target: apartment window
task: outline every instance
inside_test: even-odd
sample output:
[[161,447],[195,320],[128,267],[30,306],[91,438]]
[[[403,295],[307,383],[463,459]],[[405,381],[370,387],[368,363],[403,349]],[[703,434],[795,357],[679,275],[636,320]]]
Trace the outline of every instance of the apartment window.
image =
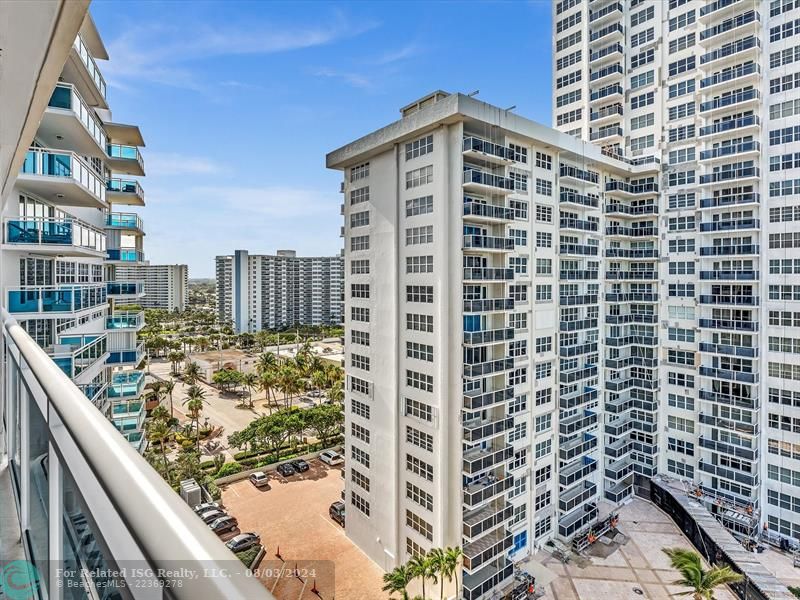
[[552,425],[552,416],[551,412],[546,414],[537,416],[535,419],[535,432],[539,433],[550,429]]
[[673,62],[668,65],[669,76],[675,76],[695,69],[695,56],[690,56]]
[[433,256],[410,256],[406,258],[406,274],[433,273]]
[[542,494],[536,496],[534,506],[535,510],[538,511],[543,509],[551,504],[551,490],[547,490]]
[[634,109],[642,108],[654,104],[654,92],[648,92],[646,93],[631,97],[631,108]]
[[668,295],[671,297],[694,297],[695,293],[694,288],[694,284],[688,284],[681,283],[677,284],[668,284]]
[[690,433],[694,433],[694,420],[682,418],[674,415],[668,415],[668,429],[672,430],[685,432]]
[[433,466],[409,454],[406,454],[406,466],[407,470],[429,481],[433,481]]
[[431,315],[408,313],[406,316],[406,326],[407,330],[427,332],[433,332],[433,316]]
[[770,68],[775,68],[796,62],[800,62],[800,45],[787,48],[780,51],[774,52],[770,54]]
[[566,112],[558,114],[556,118],[557,126],[561,126],[578,121],[582,118],[582,109],[577,109]]
[[355,354],[351,354],[351,367],[357,368],[362,370],[369,371],[370,369],[370,358],[366,356]]
[[536,204],[535,208],[536,212],[535,217],[537,222],[552,223],[553,217],[553,207],[539,204]]
[[370,271],[369,266],[369,260],[365,259],[358,260],[351,260],[351,275],[365,274],[369,274]]
[[552,373],[552,363],[548,362],[543,363],[537,363],[535,366],[535,379],[540,380],[549,377]]
[[432,407],[422,402],[413,399],[405,398],[404,401],[404,416],[411,417],[428,422],[433,422],[433,411]]
[[552,475],[552,465],[546,465],[536,470],[534,474],[535,485],[538,486],[542,484],[551,479]]
[[356,251],[369,250],[370,246],[369,239],[369,235],[363,236],[355,236],[351,237],[351,251]]
[[366,516],[369,517],[370,513],[370,506],[369,502],[355,492],[351,490],[351,504],[358,510]]
[[769,133],[769,140],[770,146],[795,142],[800,140],[800,125],[776,130],[771,130]]
[[350,182],[352,183],[361,179],[363,179],[369,176],[369,162],[359,165],[350,169]]
[[433,362],[433,346],[431,345],[423,344],[415,342],[406,342],[407,351],[406,352],[406,357],[421,360],[429,362]]
[[424,167],[406,172],[406,189],[410,189],[418,187],[425,184],[431,183],[433,180],[433,165],[429,165]]
[[654,134],[644,136],[630,139],[630,147],[631,151],[643,150],[654,146]]
[[562,76],[561,76],[556,79],[556,89],[560,89],[566,86],[571,85],[577,82],[581,81],[582,74],[580,69]]
[[523,284],[509,286],[509,294],[512,300],[516,302],[527,302],[527,285]]
[[669,263],[669,275],[691,275],[695,273],[695,263],[687,261],[675,261]]
[[670,32],[685,28],[696,21],[695,10],[691,10],[675,17],[669,19],[669,30]]
[[527,465],[527,447],[515,452],[512,460],[509,465],[509,469],[513,471]]
[[537,284],[535,289],[536,293],[536,302],[548,302],[552,300],[552,285],[548,284]]
[[520,440],[526,437],[527,433],[526,428],[527,430],[526,423],[523,422],[515,425],[512,431],[509,432],[508,437],[508,443],[512,443]]
[[515,171],[511,171],[509,174],[509,178],[513,181],[514,185],[514,190],[518,192],[527,192],[528,188],[528,174],[522,173]]
[[654,113],[649,113],[631,119],[631,130],[639,129],[645,127],[654,126]]
[[509,229],[509,237],[511,237],[513,241],[515,246],[527,246],[527,231],[519,229]]
[[365,395],[369,395],[369,382],[354,376],[350,376],[350,391],[360,393]]
[[370,467],[370,458],[369,454],[355,445],[351,444],[351,458],[364,466],[368,468]]
[[561,37],[556,40],[556,52],[560,52],[565,49],[570,47],[580,42],[582,38],[580,29],[565,37]]
[[691,231],[695,230],[695,216],[688,216],[686,217],[682,217],[670,218],[668,221],[668,227],[670,232],[681,231]]
[[369,478],[364,475],[357,470],[351,467],[351,481],[363,489],[367,492],[371,491],[370,490],[370,482]]
[[552,170],[552,156],[537,151],[535,156],[537,161],[535,163],[536,167],[543,168],[547,170]]
[[552,247],[552,233],[547,232],[537,231],[536,234],[536,247],[543,248],[548,248]]
[[351,432],[352,436],[361,441],[369,445],[370,439],[370,431],[367,429],[355,423],[351,423]]
[[350,191],[350,205],[358,204],[364,202],[368,202],[370,198],[369,185],[361,188],[355,189]]
[[433,213],[433,196],[431,195],[406,200],[406,217],[410,217],[425,214]]
[[509,258],[509,268],[513,269],[515,274],[527,274],[527,257],[513,257],[513,256]]
[[419,389],[428,392],[433,392],[433,376],[406,369],[406,385],[409,387]]
[[694,352],[689,352],[670,349],[668,351],[667,362],[671,364],[683,366],[694,366]]
[[433,226],[430,225],[425,226],[406,228],[406,245],[416,245],[429,243],[433,243]]
[[512,499],[526,492],[527,488],[527,479],[525,476],[516,478],[513,483],[513,488],[509,491],[508,498]]
[[351,298],[356,299],[366,299],[370,298],[370,291],[369,284],[351,284]]
[[406,288],[406,302],[433,303],[433,286],[408,285]]
[[429,135],[405,144],[405,156],[407,161],[429,153],[433,152],[433,135]]
[[690,94],[695,92],[695,79],[690,79],[688,80],[682,81],[669,85],[668,90],[668,97],[671,99]]
[[695,401],[692,397],[674,393],[668,393],[668,405],[675,408],[693,411],[695,410]]
[[690,102],[671,107],[668,110],[669,120],[674,120],[683,118],[694,115],[695,111],[695,102]]
[[514,161],[520,163],[527,164],[528,160],[528,150],[524,147],[516,144],[509,144],[509,148],[512,152],[512,157]]
[[543,536],[548,533],[552,530],[552,516],[548,514],[548,516],[536,522],[534,526],[534,538],[537,539]]
[[553,184],[549,181],[537,178],[536,181],[536,193],[541,195],[548,196],[552,196],[552,189]]
[[536,390],[535,397],[535,406],[542,406],[551,402],[552,400],[552,388],[545,388],[543,389]]
[[645,9],[631,15],[630,22],[631,28],[641,24],[646,22],[654,17],[654,6],[650,6]]
[[647,43],[654,40],[654,28],[652,27],[640,32],[635,34],[631,35],[630,43],[630,47],[634,48]]
[[545,336],[536,338],[535,343],[535,349],[536,353],[539,353],[552,351],[552,336]]
[[508,413],[511,415],[519,413],[527,410],[527,395],[523,394],[511,400],[508,405]]
[[670,142],[676,142],[694,138],[695,136],[695,124],[689,124],[668,129],[668,138]]
[[573,7],[578,5],[581,0],[562,0],[556,4],[556,14],[559,15]]
[[672,253],[695,252],[695,239],[681,239],[679,240],[669,240],[669,251]]
[[535,459],[537,460],[545,456],[549,455],[552,451],[552,439],[548,439],[543,441],[539,442],[535,445]]
[[672,40],[669,43],[669,54],[673,54],[685,49],[689,48],[695,45],[695,34],[691,33]]
[[527,382],[527,368],[518,368],[511,372],[508,376],[508,385],[511,386],[521,385]]
[[577,12],[557,21],[556,26],[556,32],[561,33],[564,31],[581,22],[582,16],[582,12]]
[[691,465],[676,461],[673,459],[667,459],[667,470],[681,477],[689,479],[694,479],[694,467]]
[[519,330],[527,328],[527,314],[523,313],[514,313],[509,316],[509,326],[515,329]]
[[668,204],[670,209],[694,208],[696,204],[695,192],[685,193],[673,194],[668,197]]
[[633,69],[643,66],[650,63],[654,61],[655,50],[651,48],[647,50],[631,57],[630,64],[630,68]]
[[369,322],[370,318],[370,308],[355,307],[351,307],[351,320],[354,321],[365,322]]
[[413,445],[429,452],[433,452],[433,436],[410,426],[406,426],[406,441]]
[[407,498],[416,504],[430,511],[433,511],[433,496],[425,491],[409,482],[406,482],[406,498]]
[[352,328],[351,333],[351,343],[365,346],[369,346],[369,333],[356,330]]
[[409,538],[406,538],[406,552],[410,558],[417,557],[424,557],[428,552],[421,546]]
[[527,340],[517,340],[509,342],[509,346],[508,351],[509,355],[516,358],[519,357],[523,357],[527,355]]
[[552,275],[552,259],[536,258],[536,275]]
[[520,200],[509,200],[509,206],[512,210],[513,214],[515,220],[528,220],[528,202]]

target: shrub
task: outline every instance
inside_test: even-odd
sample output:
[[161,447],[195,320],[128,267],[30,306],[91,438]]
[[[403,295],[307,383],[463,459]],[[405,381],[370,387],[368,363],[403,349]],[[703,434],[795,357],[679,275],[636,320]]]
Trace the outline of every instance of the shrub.
[[219,478],[224,477],[238,473],[244,470],[242,464],[235,462],[230,462],[232,463],[227,463],[222,466],[217,473],[215,478]]

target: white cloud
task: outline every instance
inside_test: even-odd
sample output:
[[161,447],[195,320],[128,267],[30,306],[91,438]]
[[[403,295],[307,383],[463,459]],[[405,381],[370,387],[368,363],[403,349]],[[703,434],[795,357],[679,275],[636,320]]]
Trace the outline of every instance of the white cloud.
[[219,162],[205,157],[189,156],[177,153],[170,153],[148,152],[146,158],[146,171],[149,176],[171,176],[189,174],[217,174],[225,171]]
[[342,72],[327,68],[321,68],[313,71],[313,75],[320,77],[331,78],[341,80],[355,88],[364,89],[369,89],[373,87],[373,83],[367,76],[356,73],[348,72]]
[[401,61],[417,55],[421,53],[422,47],[415,43],[410,43],[397,50],[387,52],[371,62],[377,65],[385,65]]

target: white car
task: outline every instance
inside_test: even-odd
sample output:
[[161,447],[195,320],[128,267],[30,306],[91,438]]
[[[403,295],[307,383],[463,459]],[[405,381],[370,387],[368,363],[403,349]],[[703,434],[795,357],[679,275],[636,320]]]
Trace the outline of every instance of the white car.
[[324,463],[331,465],[336,465],[344,463],[344,457],[340,454],[334,451],[330,450],[325,450],[319,455],[319,459]]

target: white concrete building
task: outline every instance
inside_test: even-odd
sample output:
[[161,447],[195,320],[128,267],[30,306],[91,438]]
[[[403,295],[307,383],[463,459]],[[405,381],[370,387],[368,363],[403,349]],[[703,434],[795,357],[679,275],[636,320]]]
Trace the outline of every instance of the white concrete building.
[[[402,119],[328,154],[327,165],[344,172],[346,381],[346,468],[347,534],[386,570],[436,546],[461,545],[464,551],[464,599],[486,598],[512,583],[512,564],[555,535],[568,540],[597,519],[606,476],[602,468],[601,376],[603,365],[599,339],[606,315],[600,309],[602,263],[607,252],[626,258],[633,252],[653,253],[657,241],[631,242],[601,235],[609,227],[621,227],[599,202],[606,186],[653,180],[659,166],[646,160],[635,164],[604,155],[599,148],[470,97],[438,91],[402,109]],[[653,294],[652,289],[620,287],[614,292],[629,299],[626,308],[614,314],[616,324],[654,313],[628,296]],[[622,348],[612,358],[620,364],[637,364],[639,354]],[[619,193],[612,202],[618,213],[633,210],[629,197]],[[606,485],[616,503],[632,486]]]
[[[658,318],[628,327],[635,347],[657,349],[656,359],[639,371],[639,394],[651,389],[645,406],[633,403],[622,410],[608,383],[622,376],[606,345],[605,448],[624,446],[640,482],[655,470],[696,484],[709,507],[735,530],[800,538],[800,397],[793,388],[800,377],[800,250],[800,229],[793,224],[800,220],[800,3],[792,0],[642,1],[563,0],[553,4],[553,126],[603,147],[606,153],[654,157],[663,166],[652,184],[631,186],[625,193],[636,199],[636,212],[624,216],[637,240],[656,240],[661,260],[636,260],[630,271],[654,289]],[[604,313],[618,310],[607,260]],[[634,428],[625,436],[614,424],[631,420]],[[617,335],[606,317],[606,341]],[[658,441],[657,455],[641,452]]]
[[297,325],[337,325],[342,323],[342,300],[344,284],[343,258],[339,256],[329,257],[298,257],[294,250],[280,250],[274,255],[252,255],[244,250],[237,250],[233,256],[216,256],[216,281],[219,319],[232,323],[237,332],[255,332],[265,329],[280,329]]
[[116,279],[123,281],[138,281],[143,283],[145,296],[135,302],[145,308],[152,308],[173,311],[182,311],[186,309],[188,301],[188,266],[183,264],[155,265],[146,264],[142,265],[120,266],[116,268]]
[[114,275],[119,266],[142,261],[143,224],[135,213],[114,211],[120,205],[144,206],[144,196],[138,178],[145,174],[140,148],[145,145],[138,127],[113,121],[105,82],[98,62],[110,59],[90,14],[86,15],[67,55],[61,59],[60,75],[39,115],[38,129],[31,132],[28,149],[10,190],[5,191],[2,213],[2,303],[6,309],[132,443],[140,451],[146,446],[143,432],[144,406],[139,397],[143,384],[143,372],[128,369],[141,363],[145,351],[136,334],[144,324],[143,313],[118,310],[117,302],[142,297],[141,284],[119,282]]

